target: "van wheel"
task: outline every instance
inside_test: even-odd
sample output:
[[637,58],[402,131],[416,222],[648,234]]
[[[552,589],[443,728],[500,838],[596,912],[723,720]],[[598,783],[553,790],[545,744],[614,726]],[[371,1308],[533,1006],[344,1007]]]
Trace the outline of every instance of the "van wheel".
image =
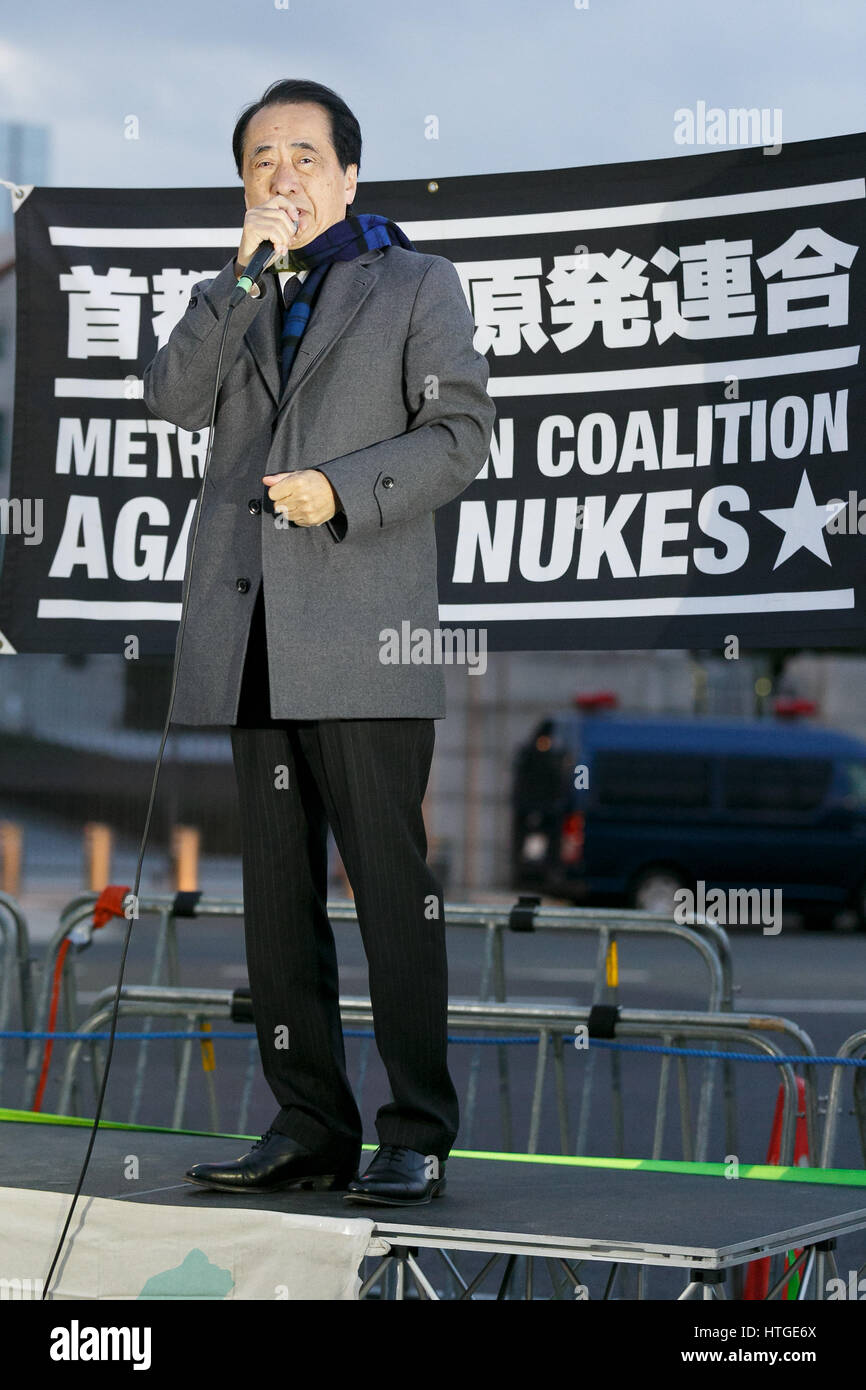
[[662,866],[643,870],[634,881],[631,893],[631,904],[636,909],[658,914],[673,915],[677,907],[675,896],[677,891],[687,886],[683,877],[674,870]]

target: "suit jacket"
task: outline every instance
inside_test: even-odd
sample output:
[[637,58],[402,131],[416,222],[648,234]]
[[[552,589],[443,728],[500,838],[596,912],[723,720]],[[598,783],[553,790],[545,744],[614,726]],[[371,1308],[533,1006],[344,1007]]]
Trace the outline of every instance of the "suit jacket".
[[[384,629],[438,627],[434,511],[467,488],[487,459],[496,408],[487,393],[488,363],[473,347],[474,323],[453,263],[444,258],[392,246],[331,263],[282,393],[277,348],[284,310],[276,275],[265,273],[258,298],[248,296],[232,313],[223,357],[212,453],[199,503],[201,516],[195,554],[183,580],[187,619],[179,661],[172,723],[234,724],[253,603],[263,581],[272,715],[275,719],[442,717],[445,712],[444,675],[440,664],[386,664],[380,659]],[[144,372],[144,400],[151,413],[191,432],[209,424],[220,338],[235,277],[231,261],[213,278],[194,285],[186,312]],[[306,528],[275,515],[263,474],[318,467],[336,488],[343,511],[326,524]]]

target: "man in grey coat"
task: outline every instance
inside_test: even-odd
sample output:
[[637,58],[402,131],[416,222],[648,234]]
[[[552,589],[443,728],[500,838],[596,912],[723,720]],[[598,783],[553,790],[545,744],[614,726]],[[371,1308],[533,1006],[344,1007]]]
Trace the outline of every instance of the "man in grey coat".
[[[245,935],[252,1003],[264,1074],[281,1108],[251,1151],[233,1162],[195,1164],[188,1179],[231,1192],[307,1186],[342,1188],[348,1200],[403,1204],[427,1201],[445,1191],[444,1166],[458,1128],[458,1102],[447,1064],[447,964],[442,889],[429,867],[421,806],[432,760],[435,721],[446,713],[442,665],[430,659],[438,627],[434,511],[466,489],[486,461],[495,416],[485,358],[473,348],[473,321],[452,262],[416,251],[397,225],[380,216],[351,214],[362,147],[358,122],[338,95],[314,82],[276,82],[239,119],[232,143],[247,207],[238,253],[213,279],[194,286],[186,312],[144,373],[144,400],[152,413],[190,431],[210,422],[219,346],[236,281],[262,241],[273,243],[274,261],[230,318],[222,362],[212,453],[201,495],[198,534],[184,584],[186,623],[179,655],[172,723],[230,726],[241,813]],[[367,959],[376,1037],[393,1096],[377,1113],[378,1150],[360,1177],[361,1121],[345,1070],[334,937],[325,912],[329,824],[352,886]],[[388,636],[406,625],[417,644],[412,661],[394,663]]]

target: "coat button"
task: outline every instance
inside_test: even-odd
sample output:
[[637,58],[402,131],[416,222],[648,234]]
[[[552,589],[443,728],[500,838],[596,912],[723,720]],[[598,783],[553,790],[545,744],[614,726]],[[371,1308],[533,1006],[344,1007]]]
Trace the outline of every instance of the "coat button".
[[382,481],[383,487],[388,488],[392,488],[394,485],[394,479],[389,476],[385,476]]
[[248,502],[248,508],[250,513],[255,515],[261,513],[262,507],[261,499],[251,498]]
[[250,587],[250,583],[249,578],[241,577],[236,580],[236,587],[239,592],[246,593]]

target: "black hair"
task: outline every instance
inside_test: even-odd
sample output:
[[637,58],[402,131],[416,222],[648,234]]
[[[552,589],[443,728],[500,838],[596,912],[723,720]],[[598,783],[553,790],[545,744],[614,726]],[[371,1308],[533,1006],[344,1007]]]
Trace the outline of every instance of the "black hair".
[[360,168],[362,141],[360,127],[356,117],[340,96],[331,89],[311,80],[287,79],[276,81],[269,86],[261,98],[244,109],[236,124],[232,139],[232,149],[239,177],[243,179],[243,154],[247,127],[251,118],[266,106],[288,103],[315,102],[327,110],[330,119],[331,141],[339,163],[344,174],[351,163]]

